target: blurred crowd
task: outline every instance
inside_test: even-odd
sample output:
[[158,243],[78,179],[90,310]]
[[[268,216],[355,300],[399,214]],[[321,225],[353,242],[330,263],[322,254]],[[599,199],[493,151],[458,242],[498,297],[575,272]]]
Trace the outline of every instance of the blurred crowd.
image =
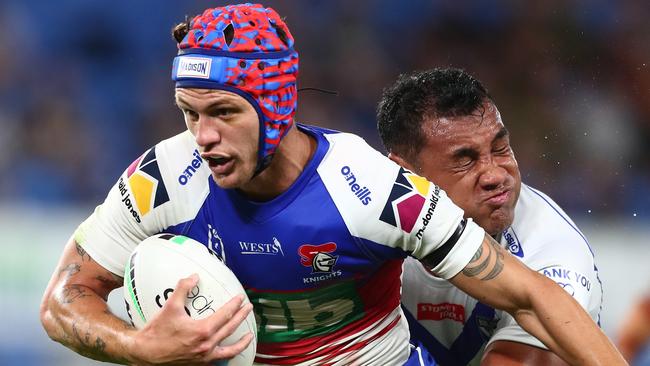
[[[646,220],[650,213],[650,43],[649,1],[588,0],[529,2],[514,1],[374,0],[362,1],[322,0],[296,1],[262,1],[285,16],[301,55],[300,86],[338,91],[338,96],[306,89],[299,94],[298,121],[357,133],[382,151],[375,127],[375,109],[383,88],[393,82],[400,73],[439,66],[462,67],[483,81],[490,91],[510,132],[524,181],[552,196],[571,214]],[[177,49],[169,33],[173,25],[205,7],[225,4],[221,2],[190,0],[172,3],[149,0],[100,2],[79,1],[5,0],[0,4],[0,195],[0,202],[41,205],[96,205],[130,162],[155,142],[184,130],[182,115],[174,108],[170,65]]]

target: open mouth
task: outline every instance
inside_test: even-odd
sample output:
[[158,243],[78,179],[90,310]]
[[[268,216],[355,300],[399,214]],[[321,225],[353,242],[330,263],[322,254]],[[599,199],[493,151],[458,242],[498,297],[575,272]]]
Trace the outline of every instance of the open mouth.
[[213,156],[215,157],[206,157],[204,158],[208,163],[211,166],[215,165],[213,166],[223,165],[227,163],[227,162],[231,160],[230,158]]
[[228,174],[232,170],[234,159],[231,157],[227,157],[215,155],[202,155],[202,157],[208,164],[213,173],[220,175]]

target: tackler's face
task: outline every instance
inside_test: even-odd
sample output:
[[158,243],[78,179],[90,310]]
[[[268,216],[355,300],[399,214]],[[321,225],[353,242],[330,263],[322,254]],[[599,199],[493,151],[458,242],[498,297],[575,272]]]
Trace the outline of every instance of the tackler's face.
[[218,186],[225,189],[239,188],[250,181],[253,177],[257,162],[259,134],[259,117],[253,106],[244,98],[234,93],[222,90],[186,88],[177,88],[175,95],[176,103],[183,113],[186,125],[195,138],[201,156],[207,163],[211,171],[213,178]]
[[448,118],[427,119],[423,124],[424,143],[415,160],[417,172],[443,188],[453,201],[465,211],[465,217],[470,217],[492,235],[498,234],[511,225],[514,219],[514,210],[520,192],[521,180],[517,162],[510,145],[509,135],[494,104],[486,101],[473,115]]

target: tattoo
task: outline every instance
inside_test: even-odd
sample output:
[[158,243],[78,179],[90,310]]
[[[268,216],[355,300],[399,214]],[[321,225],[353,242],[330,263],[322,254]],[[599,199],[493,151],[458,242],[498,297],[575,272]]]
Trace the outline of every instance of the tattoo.
[[[469,277],[475,277],[486,269],[489,263],[489,260],[485,260],[472,267],[468,266],[462,272]],[[472,258],[469,264],[476,263],[480,258],[483,252],[482,244]]]
[[503,260],[504,256],[502,252],[497,247],[496,251],[496,255],[497,255],[495,263],[493,269],[484,277],[480,279],[486,281],[492,279],[498,276],[501,272],[503,268]]
[[105,341],[99,336],[93,341],[91,340],[92,336],[88,330],[82,334],[79,330],[77,326],[77,321],[73,321],[72,326],[72,331],[75,337],[78,342],[84,349],[78,350],[82,355],[87,356],[94,358],[99,358],[96,356],[104,356],[104,353],[106,345]]
[[61,296],[62,296],[61,301],[65,304],[72,304],[75,300],[86,297],[90,297],[91,295],[86,293],[86,288],[82,286],[78,285],[68,285],[63,288]]
[[95,353],[103,353],[105,349],[106,345],[106,343],[99,337],[97,337],[94,345],[92,348]]
[[90,256],[80,244],[76,243],[76,249],[77,253],[81,256],[82,259],[82,263],[84,261],[91,261],[92,259]]
[[471,263],[475,262],[476,261],[481,257],[483,250],[482,244],[475,253],[472,258],[470,262]]
[[94,278],[101,283],[104,288],[109,289],[113,289],[121,286],[123,281],[119,281],[116,277],[118,276],[113,275],[113,278],[107,278],[103,276],[99,275]]
[[502,249],[496,241],[487,235],[486,237],[489,243],[487,254],[483,257],[483,245],[481,245],[472,258],[470,262],[462,271],[462,273],[469,277],[475,277],[483,274],[487,268],[490,268],[490,264],[492,264],[490,271],[479,279],[485,281],[487,281],[495,278],[502,272],[504,264],[503,262],[504,256]]
[[81,266],[77,263],[71,263],[59,271],[59,276],[65,272],[67,272],[66,278],[68,278],[76,274],[80,271]]

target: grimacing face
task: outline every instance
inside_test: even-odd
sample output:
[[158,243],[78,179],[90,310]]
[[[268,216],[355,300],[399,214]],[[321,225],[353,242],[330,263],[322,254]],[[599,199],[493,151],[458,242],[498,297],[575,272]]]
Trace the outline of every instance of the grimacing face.
[[207,163],[218,186],[225,189],[239,188],[248,183],[252,178],[256,167],[258,146],[259,128],[259,119],[255,109],[246,99],[232,92],[211,89],[177,88],[175,92],[175,102],[183,113],[187,127],[195,138],[201,156]]
[[[426,120],[422,125],[425,138],[423,146],[417,154],[412,165],[416,172],[437,184],[445,191],[453,201],[465,211],[465,217],[471,217],[491,235],[499,234],[513,223],[514,211],[521,187],[521,178],[517,162],[510,145],[508,132],[503,124],[498,110],[492,102],[484,102],[483,108],[469,116]],[[485,107],[483,115],[479,112]]]

